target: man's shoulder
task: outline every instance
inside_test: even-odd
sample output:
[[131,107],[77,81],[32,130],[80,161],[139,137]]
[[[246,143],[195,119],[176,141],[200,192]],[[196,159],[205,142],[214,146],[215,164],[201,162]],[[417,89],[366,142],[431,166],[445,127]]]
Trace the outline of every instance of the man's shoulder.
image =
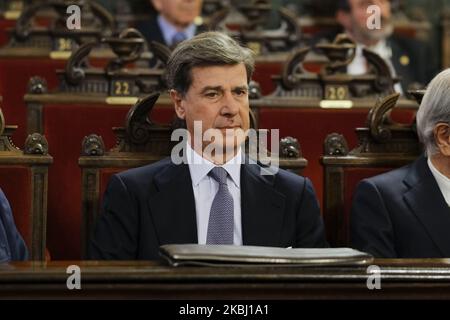
[[362,182],[368,183],[375,186],[379,189],[396,191],[400,191],[400,187],[404,185],[404,181],[407,177],[411,170],[414,166],[415,162],[396,169],[391,170],[381,174],[371,177],[362,180]]
[[411,54],[419,54],[427,50],[429,45],[425,42],[421,40],[404,36],[398,35],[393,35],[389,38],[389,42],[397,44],[393,48],[395,50],[396,46],[406,51]]
[[139,181],[141,180],[148,181],[152,179],[155,175],[160,174],[165,171],[170,169],[173,165],[170,156],[157,162],[147,165],[126,170],[116,174],[120,179],[125,180]]
[[280,168],[277,174],[277,179],[279,179],[281,181],[285,181],[286,183],[299,184],[304,184],[308,179],[291,171],[290,171],[283,169]]
[[276,187],[280,187],[290,189],[294,189],[298,190],[299,187],[303,187],[305,183],[309,181],[308,179],[293,172],[280,168],[277,166],[270,166],[262,164],[259,162],[255,163],[249,164],[247,166],[255,175],[259,175],[261,179],[267,183],[274,185]]
[[157,16],[153,16],[146,20],[140,20],[140,21],[136,23],[136,29],[142,33],[148,42],[149,41],[156,41],[165,44],[161,29],[157,21]]

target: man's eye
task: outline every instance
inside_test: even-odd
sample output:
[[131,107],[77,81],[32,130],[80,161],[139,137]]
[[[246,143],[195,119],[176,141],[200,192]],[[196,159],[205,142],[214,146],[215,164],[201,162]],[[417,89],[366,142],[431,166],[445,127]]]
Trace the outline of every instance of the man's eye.
[[235,94],[239,96],[242,96],[247,94],[247,91],[243,89],[237,89],[239,90],[235,90]]
[[218,93],[216,92],[209,92],[205,93],[205,96],[209,98],[214,98],[218,96]]

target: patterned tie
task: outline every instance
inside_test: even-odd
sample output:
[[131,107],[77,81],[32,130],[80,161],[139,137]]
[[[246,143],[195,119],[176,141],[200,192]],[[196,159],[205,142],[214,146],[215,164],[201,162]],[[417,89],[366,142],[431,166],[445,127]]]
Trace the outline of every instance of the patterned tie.
[[219,188],[214,198],[211,209],[209,219],[206,244],[233,244],[234,216],[234,202],[231,194],[228,189],[227,180],[227,171],[221,167],[214,167],[208,174],[219,183]]
[[174,47],[181,42],[187,39],[187,37],[185,33],[183,32],[177,32],[172,38],[172,44],[170,44]]

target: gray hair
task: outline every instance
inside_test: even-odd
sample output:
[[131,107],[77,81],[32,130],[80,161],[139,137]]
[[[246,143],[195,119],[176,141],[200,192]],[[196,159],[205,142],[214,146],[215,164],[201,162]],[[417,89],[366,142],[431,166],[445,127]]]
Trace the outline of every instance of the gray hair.
[[189,88],[192,82],[191,70],[195,67],[222,65],[236,65],[242,63],[245,65],[247,76],[247,81],[250,82],[254,69],[254,53],[249,49],[241,46],[234,40],[226,34],[219,32],[204,32],[188,40],[181,42],[172,53],[167,63],[166,72],[166,79],[168,88],[177,90],[181,95],[185,95]]
[[439,123],[446,123],[450,125],[450,67],[440,73],[432,79],[428,86],[419,108],[416,118],[417,124],[417,130],[419,138],[424,145],[428,156],[430,156],[439,152],[434,135],[434,128]]

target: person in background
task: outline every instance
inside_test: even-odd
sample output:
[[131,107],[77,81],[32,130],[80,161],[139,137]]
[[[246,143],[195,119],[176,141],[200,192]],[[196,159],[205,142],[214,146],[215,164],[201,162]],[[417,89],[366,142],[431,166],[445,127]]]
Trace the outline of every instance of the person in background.
[[155,41],[166,45],[172,48],[182,41],[191,38],[196,34],[205,31],[200,24],[196,24],[196,20],[201,14],[202,4],[202,0],[150,0],[158,14],[147,20],[139,22],[136,27],[144,36],[148,42]]
[[11,261],[26,260],[28,259],[28,252],[24,241],[17,229],[15,225],[10,205],[5,195],[0,188],[0,263],[3,263]]
[[359,184],[354,195],[351,216],[351,243],[354,248],[370,253],[379,258],[450,258],[450,95],[450,69],[446,69],[437,75],[430,83],[423,98],[417,114],[417,130],[419,137],[425,148],[426,153],[410,165],[364,180]]
[[[357,44],[355,59],[347,67],[347,73],[356,75],[366,73],[367,71],[367,64],[361,49],[366,48],[375,52],[381,56],[386,62],[392,71],[392,75],[400,77],[400,83],[395,84],[395,91],[404,94],[411,88],[417,88],[422,87],[430,81],[433,76],[437,73],[437,67],[430,49],[430,46],[418,40],[394,34],[393,17],[391,10],[391,2],[388,0],[337,0],[336,20],[342,27],[344,32],[348,34]],[[379,29],[368,29],[367,22],[373,12],[367,10],[370,5],[375,5],[379,8],[381,24]]]

